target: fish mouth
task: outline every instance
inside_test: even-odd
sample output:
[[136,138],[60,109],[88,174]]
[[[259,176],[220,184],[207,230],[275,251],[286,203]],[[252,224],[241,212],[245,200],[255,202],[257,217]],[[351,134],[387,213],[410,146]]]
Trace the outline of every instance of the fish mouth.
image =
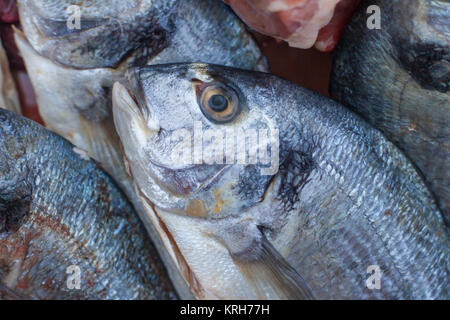
[[138,106],[141,105],[139,100],[137,96],[132,94],[131,91],[119,82],[115,82],[113,86],[112,97],[113,103],[113,107],[115,110],[114,114],[117,110],[117,112],[122,114],[127,113],[130,119],[139,120],[142,122],[143,126],[139,126],[141,130],[151,135],[156,134],[160,131],[160,128],[158,120],[153,118],[149,110],[144,111],[144,110]]

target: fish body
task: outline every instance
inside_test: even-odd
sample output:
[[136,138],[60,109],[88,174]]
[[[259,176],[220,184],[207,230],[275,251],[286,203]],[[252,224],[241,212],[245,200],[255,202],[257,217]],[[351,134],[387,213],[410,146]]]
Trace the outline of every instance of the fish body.
[[161,261],[139,218],[131,205],[109,176],[99,169],[96,163],[64,139],[29,120],[5,110],[0,110],[0,297],[26,299],[175,299],[176,295]]
[[[450,80],[450,1],[413,0],[381,1],[367,0],[362,2],[357,12],[346,29],[335,53],[330,84],[331,97],[358,113],[370,123],[381,131],[403,151],[419,169],[437,200],[439,206],[444,213],[448,226],[450,221],[450,128],[448,124],[450,116],[450,100],[449,96]],[[371,29],[367,27],[368,19],[376,18],[374,11],[370,16],[365,12],[374,5],[379,8],[380,29]]]
[[[155,234],[136,196],[122,160],[123,156],[118,135],[115,130],[112,116],[111,90],[114,82],[123,78],[127,68],[137,65],[191,61],[201,61],[258,70],[267,70],[267,64],[264,57],[244,26],[222,2],[213,0],[158,0],[108,1],[79,2],[80,7],[69,9],[72,1],[18,0],[18,6],[24,33],[16,32],[16,40],[36,92],[40,113],[46,126],[66,138],[78,147],[86,151],[109,172],[124,190],[148,227],[150,233]],[[76,23],[75,17],[79,8],[80,28],[68,28],[67,23]],[[152,235],[158,248],[158,239]],[[177,274],[175,269],[170,274]],[[175,285],[180,281],[174,280]]]
[[[154,222],[170,253],[198,298],[243,299],[449,299],[449,236],[439,209],[415,168],[399,150],[380,133],[356,115],[337,103],[273,75],[207,64],[171,64],[135,68],[128,74],[128,81],[115,84],[113,91],[113,111],[117,130],[123,144],[127,162],[141,200],[150,211]],[[236,150],[234,161],[228,159],[233,153],[224,152],[229,148]],[[372,280],[379,276],[380,287],[374,288]],[[257,153],[259,161],[248,160]],[[255,131],[259,139],[251,140]],[[250,149],[254,144],[258,145],[258,150]]]

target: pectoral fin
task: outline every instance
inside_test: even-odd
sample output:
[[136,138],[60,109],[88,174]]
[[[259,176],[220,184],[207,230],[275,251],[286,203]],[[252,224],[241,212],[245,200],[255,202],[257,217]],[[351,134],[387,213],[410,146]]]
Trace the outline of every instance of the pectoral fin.
[[261,298],[276,297],[280,299],[299,300],[313,300],[314,296],[311,289],[307,283],[297,271],[293,268],[288,263],[267,239],[264,235],[262,235],[257,259],[250,261],[243,261],[235,257],[233,259],[241,271],[244,276],[249,282],[253,284],[258,293]]

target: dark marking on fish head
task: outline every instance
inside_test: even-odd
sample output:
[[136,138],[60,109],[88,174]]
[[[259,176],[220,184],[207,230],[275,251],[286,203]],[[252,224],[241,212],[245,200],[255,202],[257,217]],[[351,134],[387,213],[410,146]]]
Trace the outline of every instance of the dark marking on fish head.
[[444,93],[448,92],[450,85],[450,46],[446,46],[444,47],[436,43],[416,43],[416,44],[409,46],[402,45],[399,50],[399,61],[409,73],[424,89],[431,90],[435,90]]
[[278,189],[276,198],[283,204],[285,210],[287,211],[291,210],[294,204],[298,202],[301,191],[308,182],[309,175],[315,167],[315,165],[311,155],[300,151],[292,150],[281,150],[287,154],[283,157],[284,161],[280,165],[279,173],[280,179],[280,185]]
[[[410,75],[416,81],[426,90],[435,90],[442,93],[448,92],[450,85],[450,35],[449,31],[450,25],[450,3],[443,1],[419,1],[414,4],[407,3],[407,1],[395,6],[391,16],[390,27],[388,31],[391,37],[396,53],[399,62]],[[410,19],[405,19],[406,15]]]

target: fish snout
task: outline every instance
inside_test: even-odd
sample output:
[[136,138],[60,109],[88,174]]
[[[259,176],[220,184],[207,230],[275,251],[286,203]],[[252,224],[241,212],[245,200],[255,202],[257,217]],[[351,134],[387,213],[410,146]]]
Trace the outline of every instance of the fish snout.
[[122,121],[126,120],[140,123],[139,130],[148,134],[157,134],[160,130],[159,122],[157,119],[153,118],[149,108],[146,108],[145,113],[143,111],[140,107],[135,96],[131,94],[130,90],[119,82],[115,82],[113,86],[113,108],[114,118],[117,127]]

